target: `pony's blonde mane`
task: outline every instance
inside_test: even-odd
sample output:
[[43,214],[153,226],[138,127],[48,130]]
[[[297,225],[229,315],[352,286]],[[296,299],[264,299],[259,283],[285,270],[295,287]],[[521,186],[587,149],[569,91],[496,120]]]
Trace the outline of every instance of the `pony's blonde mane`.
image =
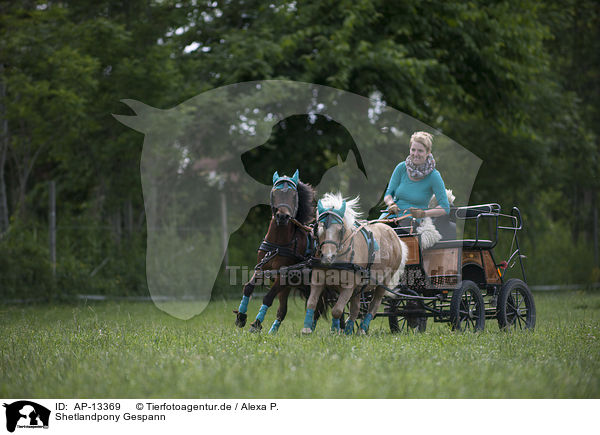
[[321,204],[328,209],[332,208],[337,209],[341,208],[344,200],[346,201],[346,208],[344,216],[344,223],[347,228],[352,228],[356,219],[361,218],[361,213],[359,209],[359,196],[356,197],[350,200],[341,196],[343,195],[340,192],[336,193],[326,193],[321,199]]

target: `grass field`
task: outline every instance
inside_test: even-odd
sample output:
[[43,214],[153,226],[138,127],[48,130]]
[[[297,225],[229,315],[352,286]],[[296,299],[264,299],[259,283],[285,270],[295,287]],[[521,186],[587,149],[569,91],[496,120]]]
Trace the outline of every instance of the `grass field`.
[[[288,316],[277,336],[255,335],[234,327],[232,310],[239,301],[213,302],[200,316],[188,321],[177,320],[158,310],[150,303],[104,303],[46,306],[0,306],[1,335],[0,340],[0,396],[14,398],[133,398],[137,397],[202,398],[586,398],[600,398],[600,292],[571,292],[567,293],[536,293],[537,325],[535,332],[500,332],[495,321],[488,321],[485,333],[451,333],[447,324],[434,324],[430,320],[425,334],[389,334],[386,319],[374,319],[369,337],[330,336],[328,322],[322,322],[313,336],[300,336],[304,307],[300,300],[293,301]],[[252,300],[249,315],[255,315],[260,301]],[[275,315],[272,308],[265,322],[267,330]]]

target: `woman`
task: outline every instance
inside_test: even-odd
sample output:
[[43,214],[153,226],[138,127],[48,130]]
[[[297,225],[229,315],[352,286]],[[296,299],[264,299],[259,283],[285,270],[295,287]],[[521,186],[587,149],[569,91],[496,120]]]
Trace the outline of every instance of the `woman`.
[[[410,138],[410,153],[404,162],[399,163],[393,173],[384,196],[384,201],[388,208],[388,212],[383,213],[380,218],[394,218],[409,214],[418,219],[426,217],[433,217],[442,216],[449,213],[449,206],[444,183],[440,174],[435,168],[435,161],[431,153],[433,135],[426,132],[415,132]],[[428,210],[428,204],[433,194],[437,200],[438,206]]]

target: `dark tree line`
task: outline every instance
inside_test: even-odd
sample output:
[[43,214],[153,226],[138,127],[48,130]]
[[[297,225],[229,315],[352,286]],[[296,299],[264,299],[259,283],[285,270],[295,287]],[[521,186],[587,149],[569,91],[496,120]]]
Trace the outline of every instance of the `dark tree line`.
[[[201,92],[221,86],[249,80],[284,79],[323,84],[367,96],[378,94],[386,103],[444,132],[484,160],[470,202],[499,202],[507,208],[516,203],[526,211],[530,257],[545,258],[551,254],[545,239],[572,246],[582,258],[565,261],[559,274],[565,281],[598,280],[599,138],[599,3],[591,0],[521,1],[317,1],[290,2],[238,1],[75,1],[0,1],[0,274],[3,293],[15,296],[29,291],[70,293],[84,291],[144,292],[145,213],[138,172],[143,136],[117,123],[111,113],[130,113],[118,100],[128,97],[159,108],[169,108]],[[255,172],[287,159],[285,139],[316,130],[304,117],[288,121],[286,134],[274,135],[266,150],[249,158],[247,168]],[[315,157],[314,177],[335,163],[344,132],[337,126],[319,119],[319,137],[309,143],[306,152]],[[48,181],[55,180],[58,187],[59,261],[56,280],[50,277],[47,250]],[[265,211],[253,214],[241,232],[263,233]],[[230,253],[241,262],[252,257],[254,247],[249,243]],[[556,279],[541,270],[535,280]]]

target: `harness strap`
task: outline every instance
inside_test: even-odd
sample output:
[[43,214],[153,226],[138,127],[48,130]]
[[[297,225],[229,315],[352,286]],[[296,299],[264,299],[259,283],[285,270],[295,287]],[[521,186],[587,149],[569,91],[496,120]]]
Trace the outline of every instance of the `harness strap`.
[[263,240],[260,245],[258,249],[260,251],[270,252],[273,251],[277,251],[277,255],[284,256],[282,257],[287,257],[303,259],[303,256],[297,254],[295,249],[290,247],[291,243],[284,245],[280,245],[270,242]]
[[267,253],[260,262],[256,265],[254,269],[255,271],[260,270],[262,270],[262,267],[267,263],[274,257],[278,255],[278,251],[277,247],[276,249],[272,251],[268,251]]
[[276,250],[278,255],[285,257],[289,257],[301,260],[303,260],[312,255],[316,250],[315,245],[315,241],[310,230],[306,234],[307,242],[305,251],[303,255],[297,252],[298,246],[298,239],[296,236],[296,231],[294,231],[294,235],[292,240],[290,243],[283,245],[278,244],[265,240],[262,241],[258,249],[260,251],[270,252]]
[[310,257],[316,250],[315,241],[312,235],[312,232],[307,232],[306,237],[307,235],[307,240],[305,254],[304,253],[305,258]]

